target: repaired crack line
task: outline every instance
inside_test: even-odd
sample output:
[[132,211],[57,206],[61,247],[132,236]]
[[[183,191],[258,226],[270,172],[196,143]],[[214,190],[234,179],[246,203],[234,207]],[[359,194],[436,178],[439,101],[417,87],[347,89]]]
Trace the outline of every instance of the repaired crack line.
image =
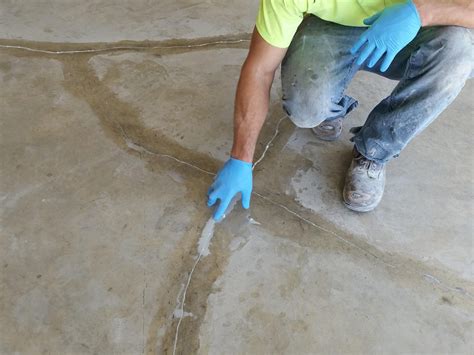
[[[187,282],[183,292],[183,295],[180,303],[180,317],[177,324],[173,346],[173,355],[175,355],[179,337],[179,331],[184,315],[184,307],[186,299],[186,295],[193,275],[196,268],[208,247],[214,235],[214,223],[213,217],[210,217],[202,231],[200,240],[206,237],[207,241],[207,245],[201,245],[198,243],[199,254],[188,276]],[[264,150],[258,160],[253,165],[252,170],[263,160],[272,143],[278,135],[281,122],[287,117],[283,116],[277,123],[274,133],[265,146]],[[193,168],[200,170],[203,170],[196,166],[186,162],[184,162],[174,157],[166,156]],[[235,204],[235,199],[228,208],[229,212],[232,210]],[[120,127],[125,136],[126,138],[126,135],[122,127]],[[216,175],[216,174],[208,172],[204,170],[208,174]],[[149,150],[144,149],[145,153]],[[206,235],[207,232],[210,235]]]
[[173,355],[175,355],[176,351],[179,334],[179,330],[182,320],[184,317],[184,307],[186,295],[188,289],[190,284],[193,273],[197,266],[203,255],[201,251],[192,268],[188,276],[187,282],[184,289],[180,308],[180,314],[176,329],[175,334],[173,349]]
[[241,39],[229,40],[219,40],[207,42],[192,44],[156,46],[120,46],[90,49],[66,50],[55,50],[39,49],[37,48],[19,45],[14,45],[0,44],[0,48],[9,49],[15,49],[38,53],[55,55],[68,54],[102,53],[105,52],[117,51],[134,50],[136,51],[141,50],[160,50],[183,49],[190,49],[208,47],[222,45],[234,45],[244,43],[249,43],[251,39],[239,38]]
[[354,248],[358,249],[358,250],[371,256],[380,261],[384,264],[392,268],[396,268],[396,266],[391,264],[384,261],[379,257],[373,253],[351,242],[345,238],[330,230],[321,226],[302,216],[296,212],[290,209],[284,205],[277,202],[257,192],[253,192],[253,194],[274,205],[282,209],[296,217],[302,221],[307,223],[312,226],[322,231],[332,235],[344,243]]
[[143,153],[173,160],[178,163],[192,168],[208,175],[215,176],[216,174],[207,170],[201,168],[195,165],[177,158],[171,155],[151,151],[148,149],[130,139],[123,128],[119,123],[118,125],[122,134],[122,138],[124,139],[125,143],[129,149],[133,150],[139,153]]
[[253,165],[252,170],[263,160],[266,155],[266,154],[274,140],[275,140],[279,133],[279,128],[281,123],[287,116],[285,115],[279,120],[276,126],[275,132],[266,145],[263,152],[259,158]]

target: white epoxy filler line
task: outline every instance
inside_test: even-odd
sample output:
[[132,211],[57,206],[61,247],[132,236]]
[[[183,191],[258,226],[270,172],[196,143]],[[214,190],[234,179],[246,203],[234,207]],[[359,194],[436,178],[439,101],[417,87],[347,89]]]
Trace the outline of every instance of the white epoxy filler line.
[[173,355],[175,355],[176,351],[179,334],[179,330],[183,317],[185,313],[184,308],[186,298],[186,294],[190,284],[192,277],[197,265],[202,257],[209,254],[209,245],[214,233],[215,222],[212,217],[206,222],[206,223],[201,234],[201,237],[198,244],[198,249],[199,253],[197,258],[190,272],[181,298],[180,305],[178,309],[174,311],[173,316],[177,314],[176,313],[180,314],[175,333],[175,336],[173,348]]
[[212,45],[222,45],[237,44],[241,43],[250,42],[250,40],[246,39],[237,39],[235,40],[221,40],[209,42],[195,44],[183,45],[161,46],[154,46],[150,47],[142,46],[119,46],[106,48],[90,49],[68,50],[60,50],[56,51],[52,50],[44,50],[26,46],[16,45],[0,45],[0,48],[11,49],[16,49],[46,54],[52,54],[56,55],[65,54],[97,53],[112,51],[127,50],[138,50],[161,49],[188,49],[211,46]]
[[252,170],[263,160],[268,150],[276,137],[277,137],[279,133],[279,129],[281,122],[288,116],[283,116],[278,122],[274,133],[273,135],[266,145],[264,150],[260,157],[259,158],[253,165]]
[[212,172],[206,170],[182,160],[170,155],[153,152],[147,149],[142,146],[137,144],[130,140],[126,134],[125,133],[122,127],[120,126],[126,144],[128,148],[138,152],[141,153],[145,153],[150,155],[154,155],[173,160],[181,164],[188,166],[201,172],[205,173],[209,175],[215,176],[216,174]]
[[214,219],[210,218],[205,225],[202,231],[201,236],[198,242],[198,251],[199,255],[206,256],[210,254],[209,248],[211,240],[214,234],[214,230],[215,224]]

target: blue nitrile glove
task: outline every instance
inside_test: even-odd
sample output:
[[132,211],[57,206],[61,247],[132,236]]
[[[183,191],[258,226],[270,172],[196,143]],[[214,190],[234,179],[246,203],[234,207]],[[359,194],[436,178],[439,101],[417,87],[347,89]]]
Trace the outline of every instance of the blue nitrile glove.
[[395,5],[388,7],[371,17],[364,20],[364,24],[371,25],[362,35],[350,51],[353,55],[364,46],[357,60],[357,64],[361,65],[370,57],[368,67],[372,69],[384,54],[385,56],[381,66],[381,71],[384,72],[387,70],[397,54],[408,44],[415,38],[421,26],[421,20],[415,5],[412,0],[409,0],[404,3]]
[[218,199],[220,200],[219,205],[214,213],[213,217],[217,222],[222,218],[228,206],[236,194],[240,192],[242,196],[242,204],[243,208],[248,209],[250,205],[250,201],[252,189],[252,164],[231,157],[224,165],[215,178],[213,183],[208,191],[208,200],[207,205],[210,207],[214,205]]

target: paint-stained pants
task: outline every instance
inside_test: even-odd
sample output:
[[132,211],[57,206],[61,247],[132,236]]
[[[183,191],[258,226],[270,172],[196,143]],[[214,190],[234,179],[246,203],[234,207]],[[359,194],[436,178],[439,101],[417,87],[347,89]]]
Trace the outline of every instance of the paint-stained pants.
[[359,152],[367,158],[382,163],[386,162],[398,155],[410,140],[430,124],[454,100],[470,77],[474,66],[474,53],[471,30],[454,26],[432,27],[422,28],[415,39],[397,55],[387,72],[383,73],[379,71],[379,64],[372,69],[355,64],[355,57],[350,54],[350,49],[365,29],[340,25],[324,21],[314,16],[309,16],[303,22],[293,40],[282,64],[283,107],[297,127],[312,128],[324,121],[344,117],[357,105],[357,101],[343,93],[358,70],[365,70],[399,81],[392,93],[374,108],[363,126],[355,128],[353,140]]

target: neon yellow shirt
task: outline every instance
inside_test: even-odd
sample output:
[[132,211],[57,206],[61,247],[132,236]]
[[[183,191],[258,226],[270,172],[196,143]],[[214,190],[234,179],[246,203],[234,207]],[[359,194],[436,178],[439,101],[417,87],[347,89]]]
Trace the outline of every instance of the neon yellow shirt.
[[289,46],[294,35],[304,16],[307,14],[315,15],[322,19],[343,25],[358,27],[364,27],[363,20],[381,10],[385,7],[398,3],[404,2],[407,0],[260,0],[260,5],[256,25],[258,31],[265,41],[276,47],[285,48]]

